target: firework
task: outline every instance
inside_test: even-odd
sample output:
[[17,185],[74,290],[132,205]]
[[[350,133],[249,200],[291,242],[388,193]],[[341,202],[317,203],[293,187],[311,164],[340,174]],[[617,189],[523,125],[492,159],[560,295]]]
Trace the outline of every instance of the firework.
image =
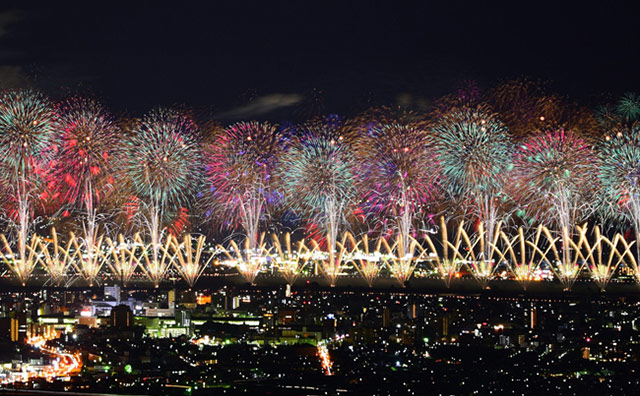
[[418,262],[424,258],[425,251],[415,239],[409,237],[409,247],[402,246],[404,242],[402,237],[398,236],[393,244],[389,245],[387,241],[383,239],[382,244],[387,252],[384,258],[394,278],[404,287],[413,274]]
[[[543,232],[551,248],[556,265],[550,268],[563,285],[565,290],[570,290],[586,264],[585,260],[580,260],[584,257],[580,252],[586,241],[586,226],[582,228],[576,227],[578,234],[578,243],[574,242],[573,235],[564,229],[561,236],[553,237],[551,231],[542,225]],[[558,252],[557,244],[560,240],[562,243],[562,253]]]
[[292,207],[300,213],[305,214],[326,231],[328,247],[327,251],[333,255],[340,227],[345,223],[345,213],[354,203],[356,199],[355,171],[356,163],[351,150],[352,140],[349,135],[342,134],[341,124],[332,119],[327,121],[303,125],[298,132],[299,136],[295,138],[283,156],[282,163],[287,165],[281,169],[282,188]]
[[[359,139],[358,148],[361,160],[360,169],[364,193],[365,211],[377,219],[390,219],[397,233],[403,239],[402,248],[408,247],[413,223],[417,214],[422,214],[432,207],[436,200],[436,180],[437,174],[434,157],[427,145],[428,137],[424,130],[412,126],[396,124],[385,124],[372,127],[366,137]],[[401,257],[407,252],[400,252]]]
[[103,244],[104,238],[103,234],[99,236],[94,233],[91,237],[93,242],[88,242],[84,237],[78,237],[72,232],[70,235],[70,241],[72,242],[78,258],[78,259],[71,262],[78,273],[88,284],[92,288],[98,281],[98,279],[101,274],[102,267],[109,258],[104,252],[105,244]]
[[[178,272],[191,288],[193,287],[206,268],[214,257],[213,253],[207,261],[201,260],[204,248],[205,238],[203,235],[195,238],[190,235],[185,235],[182,243],[178,243],[177,238],[173,237],[173,249],[177,259],[174,263]],[[195,247],[193,246],[195,241]]]
[[[534,241],[532,242],[526,240],[523,228],[518,228],[518,232],[516,236],[510,239],[504,231],[500,231],[500,236],[505,247],[501,254],[503,261],[507,261],[507,257],[511,257],[511,270],[516,279],[523,287],[526,290],[530,282],[536,278],[536,272],[552,246],[549,246],[545,252],[542,252],[539,247],[540,238],[542,234],[543,227],[539,226],[536,231]],[[536,255],[540,255],[540,260],[536,262]]]
[[271,187],[275,184],[274,173],[282,146],[282,137],[276,126],[266,123],[251,122],[232,125],[219,134],[212,146],[207,161],[207,183],[210,191],[206,195],[210,212],[216,213],[218,219],[223,219],[222,224],[232,227],[239,223],[250,243],[250,249],[255,249],[258,238],[259,223],[263,216],[268,202],[274,194]]
[[[616,223],[624,219],[633,225],[637,241],[640,240],[640,126],[636,125],[628,131],[615,133],[605,137],[599,146],[599,159],[600,203],[600,207],[606,219],[613,219]],[[636,245],[636,253],[640,254],[640,246]],[[633,269],[638,273],[638,268]]]
[[[485,234],[490,234],[485,231],[483,223],[479,223],[478,232],[475,240],[473,243],[464,229],[459,229],[466,244],[468,250],[464,260],[467,264],[472,274],[484,289],[488,286],[490,280],[495,276],[495,272],[497,268],[495,257],[501,255],[501,252],[497,249],[497,245],[500,235],[501,222],[499,221],[491,235],[493,235],[493,239],[488,239]],[[474,250],[479,245],[479,253],[483,258],[477,257]],[[489,243],[488,247],[483,246],[485,242]]]
[[310,243],[312,248],[312,259],[316,264],[320,264],[320,269],[322,273],[329,282],[331,287],[335,286],[339,277],[346,265],[344,258],[349,254],[346,244],[350,234],[344,233],[341,241],[336,241],[333,249],[332,250],[328,244],[327,249],[323,249],[317,241],[312,239]]
[[55,110],[48,100],[38,92],[27,90],[4,91],[0,96],[0,159],[3,170],[2,174],[11,202],[15,202],[15,219],[10,216],[9,220],[16,229],[15,240],[17,244],[17,251],[10,267],[21,283],[25,284],[34,268],[35,264],[29,261],[31,254],[27,252],[28,248],[27,242],[33,226],[33,211],[32,204],[39,179],[50,155],[50,147],[53,134],[56,128],[57,116]]
[[272,242],[276,254],[272,254],[272,257],[280,273],[290,285],[293,285],[304,269],[310,257],[310,253],[303,240],[296,242],[297,247],[293,248],[290,234],[286,233],[284,237],[284,247],[276,234],[272,234]]
[[432,131],[435,140],[434,145],[442,175],[446,181],[451,194],[455,197],[464,197],[472,200],[475,213],[485,229],[483,247],[480,258],[484,260],[490,260],[491,252],[491,243],[494,239],[494,233],[501,218],[501,205],[506,199],[504,191],[506,176],[512,169],[511,153],[512,145],[506,128],[496,115],[480,109],[474,110],[459,110],[446,115],[436,124]]
[[243,277],[250,283],[254,285],[257,276],[267,262],[269,256],[269,252],[264,241],[265,234],[262,233],[255,248],[250,248],[251,242],[245,237],[244,248],[240,248],[236,242],[232,240],[229,245],[229,250],[219,245],[218,247],[228,258],[227,265],[234,266]]
[[118,236],[117,242],[106,237],[106,243],[112,256],[112,260],[108,260],[107,263],[112,274],[114,274],[120,281],[123,286],[127,286],[140,263],[140,262],[136,253],[138,247],[144,249],[144,245],[138,244],[134,242],[136,240],[140,240],[139,234],[136,234],[133,241],[126,241],[124,235],[120,234]]
[[383,255],[381,251],[381,247],[384,239],[379,239],[374,248],[370,248],[368,236],[365,234],[360,241],[356,242],[353,236],[349,235],[349,240],[352,246],[352,250],[349,254],[350,259],[356,269],[367,283],[369,287],[372,287],[375,281],[379,276],[382,269]]
[[532,137],[519,146],[515,158],[515,168],[516,188],[520,191],[522,202],[526,202],[525,207],[532,217],[543,223],[549,223],[556,225],[563,245],[562,264],[563,270],[559,272],[568,274],[567,280],[574,278],[570,242],[573,235],[573,225],[592,212],[595,194],[594,183],[589,181],[595,173],[595,157],[591,147],[582,139],[569,131],[557,130],[540,136]]
[[[38,238],[38,260],[47,273],[52,284],[59,286],[67,283],[65,279],[72,264],[76,258],[77,252],[72,252],[73,243],[71,239],[64,245],[60,244],[56,230],[52,227],[51,234],[51,239],[45,240]],[[52,251],[49,250],[51,246]]]
[[[622,237],[619,233],[615,235],[613,241],[610,240],[605,236],[600,233],[600,229],[596,226],[594,230],[593,238],[585,239],[584,243],[587,253],[582,255],[588,269],[594,282],[599,286],[601,291],[604,291],[620,265],[630,266],[626,259],[631,258],[630,263],[636,262],[630,250],[633,244],[619,243]],[[622,254],[620,251],[619,245],[622,245]],[[590,246],[590,240],[594,242]]]
[[[22,251],[14,252],[11,247],[4,234],[0,234],[0,239],[2,240],[4,247],[4,251],[0,256],[2,260],[13,273],[23,286],[25,286],[27,281],[31,276],[37,265],[37,259],[38,237],[32,237],[30,243],[28,244],[24,241],[24,248],[25,252],[23,255]],[[21,244],[19,248],[23,248]]]
[[87,212],[91,212],[107,191],[113,187],[113,172],[116,166],[114,162],[119,151],[120,131],[111,117],[101,105],[93,101],[84,99],[77,99],[66,102],[60,109],[60,122],[55,141],[57,149],[53,173],[63,194],[65,201],[73,204],[77,202],[81,203]]
[[[81,240],[84,252],[95,252],[100,249],[95,238],[99,227],[96,207],[107,192],[112,189],[114,181],[113,174],[115,167],[114,161],[119,151],[120,132],[110,116],[97,102],[84,99],[73,99],[61,106],[59,128],[55,140],[57,151],[53,166],[53,176],[57,183],[57,188],[62,195],[64,201],[74,206],[82,206],[84,221],[82,225],[83,236]],[[81,271],[92,283],[95,269],[90,267]],[[96,263],[92,260],[80,260],[82,265],[87,264],[93,267]],[[88,253],[91,257],[94,253]]]
[[624,94],[620,99],[617,104],[616,109],[617,114],[621,117],[624,122],[628,123],[632,123],[640,118],[640,96],[635,93],[630,92]]
[[136,123],[128,139],[123,164],[124,175],[130,184],[130,189],[142,205],[141,222],[150,240],[151,248],[151,257],[145,253],[144,258],[145,272],[157,287],[168,267],[166,261],[166,245],[168,240],[165,234],[166,230],[163,226],[169,214],[178,212],[180,207],[187,207],[199,187],[200,167],[200,159],[199,138],[195,124],[188,118],[179,112],[167,109],[157,109],[148,114]]
[[[425,235],[425,241],[427,244],[429,251],[428,257],[435,259],[435,267],[438,274],[444,281],[447,288],[449,288],[452,280],[458,272],[460,268],[459,254],[458,251],[460,244],[460,240],[462,228],[462,221],[458,229],[455,245],[453,245],[449,242],[447,234],[448,232],[444,216],[441,215],[440,222],[442,253],[442,258],[440,258],[440,253],[436,248],[436,246],[429,235]],[[453,256],[448,256],[451,248],[453,251]]]
[[143,246],[141,258],[138,258],[139,266],[142,272],[147,279],[153,283],[157,289],[170,268],[174,265],[175,254],[171,254],[172,247],[170,235],[163,235],[164,238],[159,239],[155,242],[146,245],[138,232],[134,237],[134,244]]

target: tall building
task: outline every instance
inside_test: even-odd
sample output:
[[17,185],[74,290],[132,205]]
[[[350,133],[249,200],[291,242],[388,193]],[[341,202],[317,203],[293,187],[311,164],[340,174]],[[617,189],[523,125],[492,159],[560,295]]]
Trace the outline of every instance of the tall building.
[[128,328],[133,327],[134,322],[133,317],[133,313],[128,305],[118,305],[112,309],[111,314],[111,326],[119,328]]
[[447,337],[448,336],[448,332],[449,320],[447,315],[445,313],[442,318],[442,333],[443,337]]
[[417,308],[415,303],[411,303],[413,304],[408,305],[407,310],[407,315],[408,319],[412,320],[417,318]]
[[175,308],[176,304],[176,290],[174,289],[172,289],[168,291],[167,299],[168,303],[168,308]]
[[537,323],[537,311],[536,307],[532,306],[530,310],[530,328],[533,329],[536,327]]
[[391,324],[391,313],[389,308],[387,307],[385,307],[383,311],[383,318],[382,316],[383,322],[383,327],[389,327]]
[[120,302],[121,298],[121,289],[119,285],[116,284],[112,286],[105,286],[104,289],[104,295],[105,297],[109,296],[115,298],[116,302]]

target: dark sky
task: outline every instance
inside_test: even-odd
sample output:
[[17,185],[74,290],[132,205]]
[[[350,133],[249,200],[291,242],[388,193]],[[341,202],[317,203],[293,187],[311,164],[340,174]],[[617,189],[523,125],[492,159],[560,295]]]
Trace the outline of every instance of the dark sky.
[[[466,79],[475,80],[486,88],[502,78],[529,76],[551,80],[556,91],[589,101],[603,91],[615,94],[640,89],[640,57],[637,12],[624,5],[597,4],[589,7],[583,2],[560,6],[554,3],[514,1],[505,6],[490,5],[481,1],[415,2],[377,2],[355,1],[327,2],[293,1],[289,2],[195,1],[170,3],[130,1],[123,2],[43,3],[20,1],[0,12],[0,85],[7,87],[29,83],[56,97],[79,92],[91,92],[114,108],[138,113],[156,105],[182,103],[197,107],[211,105],[215,113],[231,117],[268,116],[270,110],[295,104],[315,88],[322,90],[321,101],[326,112],[348,113],[370,104],[393,104],[401,94],[417,102],[449,92]],[[241,107],[254,97],[254,107]]]

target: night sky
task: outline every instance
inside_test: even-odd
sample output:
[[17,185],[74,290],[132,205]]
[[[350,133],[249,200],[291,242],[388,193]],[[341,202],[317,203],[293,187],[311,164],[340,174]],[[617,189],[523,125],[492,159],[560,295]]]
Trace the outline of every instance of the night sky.
[[596,102],[606,93],[614,95],[640,89],[640,56],[636,12],[621,4],[617,6],[602,2],[592,7],[578,2],[573,6],[530,2],[511,2],[506,7],[459,1],[417,6],[407,2],[321,2],[311,7],[308,1],[274,2],[190,2],[189,6],[155,2],[101,2],[38,4],[19,1],[0,12],[0,84],[3,88],[28,85],[41,89],[55,98],[77,93],[94,95],[116,110],[137,114],[157,105],[185,104],[192,107],[209,109],[220,119],[284,117],[306,101],[326,112],[348,114],[374,104],[409,103],[418,106],[451,91],[468,79],[487,89],[501,79],[528,76],[551,81],[553,89],[581,101]]

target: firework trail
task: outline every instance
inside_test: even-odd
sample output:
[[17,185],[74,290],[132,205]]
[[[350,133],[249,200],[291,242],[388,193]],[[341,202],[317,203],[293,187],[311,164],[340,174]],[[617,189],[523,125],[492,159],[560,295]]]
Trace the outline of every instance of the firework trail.
[[208,213],[214,215],[223,225],[227,224],[232,227],[238,224],[243,228],[245,236],[249,242],[249,249],[254,250],[258,243],[260,221],[264,217],[267,204],[274,199],[273,185],[276,185],[275,172],[279,156],[283,145],[282,136],[277,127],[268,123],[249,122],[233,124],[216,137],[207,159],[207,185],[210,190],[206,192],[205,199]]
[[262,233],[255,248],[250,248],[251,242],[246,238],[242,249],[235,241],[231,240],[229,244],[229,250],[219,245],[218,247],[226,256],[228,260],[228,265],[234,266],[243,277],[254,286],[256,278],[266,263],[270,254],[264,241],[265,234]]
[[354,174],[357,164],[352,151],[353,137],[345,133],[341,123],[332,119],[306,124],[295,130],[296,134],[288,149],[283,155],[281,173],[282,189],[290,204],[297,212],[307,216],[315,223],[325,230],[327,237],[327,250],[331,258],[335,258],[337,238],[341,226],[346,223],[345,214],[355,203],[357,196],[356,178]]
[[179,243],[177,237],[169,237],[173,240],[172,247],[177,259],[174,263],[178,272],[188,285],[192,288],[215,256],[211,254],[209,259],[205,261],[201,260],[204,249],[205,236],[201,235],[196,238],[190,235],[185,235],[182,243]]
[[22,251],[14,252],[10,244],[7,240],[4,234],[0,234],[0,238],[4,246],[4,252],[0,257],[5,264],[15,275],[24,287],[27,281],[35,269],[37,264],[38,250],[38,240],[37,236],[32,236],[30,243],[23,242],[24,246],[19,244],[20,249],[24,248],[24,254]]
[[331,288],[335,286],[339,277],[346,265],[345,258],[350,254],[346,244],[350,234],[345,232],[341,241],[335,241],[335,248],[331,249],[323,250],[317,241],[312,239],[310,242],[313,261],[320,264],[320,268],[323,274],[329,281]]
[[291,285],[293,285],[304,269],[311,255],[303,240],[299,241],[294,245],[291,241],[291,236],[289,232],[284,235],[284,245],[280,240],[276,234],[272,234],[272,244],[275,251],[271,256],[278,268],[278,270],[287,282]]
[[504,191],[507,175],[512,169],[512,144],[505,125],[494,114],[481,109],[471,110],[464,109],[455,111],[446,115],[433,127],[434,145],[442,176],[446,182],[450,194],[455,197],[467,197],[474,201],[473,209],[484,229],[481,255],[480,259],[488,262],[492,260],[494,249],[492,245],[502,216],[503,204],[507,197]]
[[424,258],[426,252],[414,238],[409,237],[409,246],[403,246],[404,241],[399,235],[393,244],[389,245],[387,241],[383,239],[382,244],[386,251],[384,258],[394,278],[404,287],[413,274],[418,262]]
[[515,156],[515,170],[516,188],[520,191],[521,199],[530,215],[541,223],[555,225],[562,242],[562,261],[558,264],[562,266],[561,275],[566,286],[572,285],[575,271],[571,243],[574,233],[573,225],[592,213],[595,194],[594,188],[596,184],[591,181],[597,173],[594,152],[585,140],[568,131],[556,130],[540,136],[531,137],[519,146]]
[[138,247],[144,250],[146,246],[134,242],[140,239],[139,233],[135,235],[133,241],[127,241],[123,235],[119,234],[116,242],[106,237],[106,243],[112,256],[112,260],[107,260],[107,264],[112,274],[116,275],[122,286],[126,287],[135,273],[136,270],[140,264],[139,258],[136,254]]
[[360,241],[356,242],[352,235],[349,233],[349,240],[351,243],[351,250],[348,255],[351,261],[356,269],[367,283],[369,287],[372,287],[375,281],[379,276],[382,269],[383,255],[381,248],[384,239],[380,238],[375,245],[375,247],[370,247],[369,240],[367,234],[363,235]]
[[65,245],[60,244],[56,230],[52,227],[51,234],[51,239],[47,240],[38,237],[38,260],[48,275],[51,283],[56,286],[66,285],[71,279],[65,279],[68,275],[69,270],[76,258],[77,252],[72,251],[73,245],[71,238]]
[[104,235],[99,235],[95,233],[90,237],[93,242],[88,244],[84,238],[77,238],[73,232],[70,235],[70,240],[74,247],[78,260],[71,261],[73,266],[77,272],[88,284],[91,288],[95,284],[99,284],[99,276],[104,265],[109,259],[104,250],[105,246],[104,242]]
[[35,267],[28,249],[27,242],[33,226],[33,212],[32,203],[35,198],[37,185],[42,175],[42,168],[46,166],[51,152],[50,148],[53,135],[57,127],[57,114],[52,104],[39,92],[28,90],[13,90],[0,93],[0,158],[4,180],[10,200],[16,203],[16,220],[10,215],[9,220],[16,229],[17,255],[12,255],[10,267],[20,282],[25,284]]
[[122,169],[130,185],[130,189],[143,207],[140,219],[150,241],[151,250],[150,255],[145,253],[144,258],[145,272],[157,287],[170,266],[166,261],[166,229],[163,224],[169,214],[178,212],[179,208],[188,206],[200,186],[199,180],[201,172],[199,138],[197,127],[189,118],[177,111],[162,108],[154,110],[135,123],[126,143],[125,156]]

